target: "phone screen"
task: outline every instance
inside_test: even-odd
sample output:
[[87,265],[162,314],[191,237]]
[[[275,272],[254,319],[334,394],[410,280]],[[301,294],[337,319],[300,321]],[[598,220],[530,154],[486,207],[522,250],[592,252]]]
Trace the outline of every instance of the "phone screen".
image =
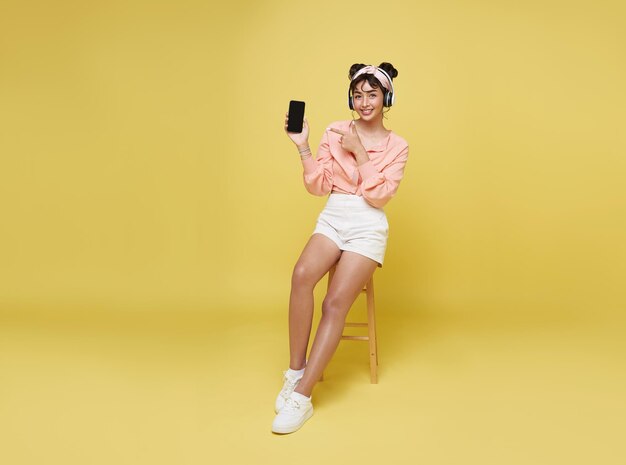
[[301,133],[303,128],[303,123],[305,106],[305,102],[299,101],[291,100],[289,105],[288,120],[287,131],[295,133]]

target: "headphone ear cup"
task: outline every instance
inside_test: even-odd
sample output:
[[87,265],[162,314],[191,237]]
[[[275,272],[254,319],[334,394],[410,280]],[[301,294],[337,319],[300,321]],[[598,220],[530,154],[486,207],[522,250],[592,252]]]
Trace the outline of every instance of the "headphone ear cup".
[[348,98],[348,105],[350,110],[354,110],[353,98],[352,95],[349,95]]
[[393,98],[393,94],[391,91],[387,91],[385,94],[384,100],[384,104],[386,107],[390,107],[392,106]]

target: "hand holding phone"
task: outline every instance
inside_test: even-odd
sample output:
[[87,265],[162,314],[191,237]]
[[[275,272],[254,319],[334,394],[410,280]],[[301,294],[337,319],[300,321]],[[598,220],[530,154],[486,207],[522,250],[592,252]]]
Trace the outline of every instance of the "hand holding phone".
[[288,120],[287,125],[287,132],[296,133],[301,133],[303,129],[304,114],[305,106],[305,102],[299,101],[291,100],[289,104]]

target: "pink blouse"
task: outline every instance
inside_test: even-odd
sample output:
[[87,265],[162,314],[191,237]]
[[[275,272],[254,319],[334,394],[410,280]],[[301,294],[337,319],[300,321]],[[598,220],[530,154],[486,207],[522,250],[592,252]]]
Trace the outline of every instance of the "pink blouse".
[[[374,207],[381,208],[395,195],[402,177],[408,157],[408,142],[391,131],[388,136],[383,142],[376,146],[366,147],[370,161],[358,166],[354,155],[342,148],[339,142],[340,135],[327,130],[324,134],[315,159],[310,157],[302,162],[304,170],[303,178],[306,189],[312,194],[321,196],[333,192],[352,194],[361,196]],[[345,131],[349,131],[350,120],[335,122],[328,126]]]

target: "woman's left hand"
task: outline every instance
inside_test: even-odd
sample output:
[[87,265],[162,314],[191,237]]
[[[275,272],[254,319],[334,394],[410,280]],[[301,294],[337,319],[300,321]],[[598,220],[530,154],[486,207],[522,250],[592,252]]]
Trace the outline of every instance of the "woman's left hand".
[[339,140],[343,149],[355,155],[365,150],[358,135],[356,130],[356,126],[352,120],[348,131],[344,131],[337,129],[333,128],[329,128],[329,130],[340,135],[341,136]]

